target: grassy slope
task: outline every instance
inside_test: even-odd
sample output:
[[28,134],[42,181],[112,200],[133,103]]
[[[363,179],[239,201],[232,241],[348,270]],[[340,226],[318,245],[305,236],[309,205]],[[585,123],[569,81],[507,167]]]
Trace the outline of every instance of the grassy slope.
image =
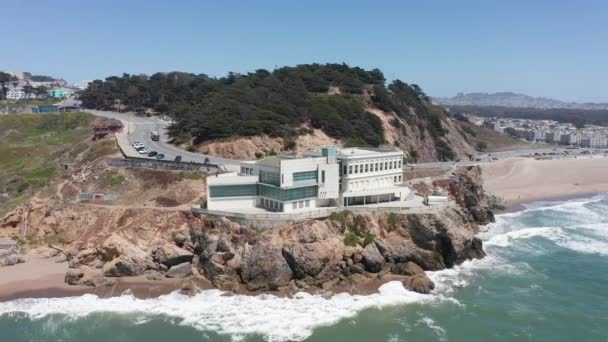
[[535,145],[509,137],[508,135],[502,134],[491,129],[477,126],[471,123],[467,123],[460,121],[455,121],[460,129],[464,134],[467,140],[471,146],[475,147],[478,142],[482,141],[486,143],[488,152],[495,152],[515,149],[532,148],[539,145]]
[[85,113],[38,114],[15,114],[0,116],[0,192],[9,194],[0,198],[0,216],[24,201],[30,196],[41,188],[59,172],[63,163],[69,163],[73,156],[86,148],[85,140],[91,136],[92,116]]

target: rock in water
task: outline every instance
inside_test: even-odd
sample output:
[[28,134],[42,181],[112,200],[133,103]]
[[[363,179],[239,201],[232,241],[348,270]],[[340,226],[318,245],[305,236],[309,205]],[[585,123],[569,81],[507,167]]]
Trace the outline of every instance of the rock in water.
[[408,279],[403,281],[404,287],[410,290],[420,293],[427,294],[431,292],[435,287],[433,282],[428,277],[425,273],[417,273]]
[[166,274],[166,277],[173,278],[184,278],[189,276],[192,275],[192,267],[191,263],[187,262],[174,266],[169,269]]

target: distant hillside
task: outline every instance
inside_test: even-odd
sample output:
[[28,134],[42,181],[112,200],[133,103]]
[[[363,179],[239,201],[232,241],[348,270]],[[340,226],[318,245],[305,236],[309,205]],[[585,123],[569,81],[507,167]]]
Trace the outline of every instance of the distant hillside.
[[533,97],[522,94],[510,92],[501,92],[497,93],[470,93],[466,94],[460,93],[453,97],[449,98],[433,98],[433,102],[446,106],[489,106],[512,107],[526,108],[549,109],[557,108],[572,109],[597,110],[608,109],[608,103],[582,103],[568,102],[542,97]]
[[312,147],[332,141],[337,145],[379,146],[386,144],[398,146],[423,160],[452,159],[474,151],[448,119],[443,109],[430,103],[430,99],[417,85],[395,80],[387,86],[382,71],[375,69],[370,71],[341,64],[313,64],[279,68],[273,71],[259,70],[244,75],[231,73],[224,77],[217,78],[180,72],[158,73],[151,76],[126,74],[92,82],[80,97],[84,106],[90,108],[170,114],[176,120],[170,131],[177,144],[184,145],[190,149],[237,158],[256,157],[286,151],[294,151],[300,147]]
[[564,123],[571,123],[580,128],[589,125],[608,126],[608,110],[591,110],[558,108],[552,109],[520,108],[493,106],[449,106],[451,114],[472,114],[484,117],[492,117],[515,118],[538,120],[553,120]]

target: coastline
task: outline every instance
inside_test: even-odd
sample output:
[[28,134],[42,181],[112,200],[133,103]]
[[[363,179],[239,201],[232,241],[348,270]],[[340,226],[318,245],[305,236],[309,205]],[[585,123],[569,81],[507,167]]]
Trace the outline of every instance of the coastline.
[[[601,173],[608,168],[608,159],[548,160],[536,160],[524,158],[515,158],[482,165],[482,175],[485,189],[492,194],[506,199],[506,210],[497,211],[496,214],[515,212],[525,209],[524,204],[542,201],[559,201],[591,197],[608,191],[608,177]],[[167,294],[181,289],[184,284],[184,279],[164,278],[160,280],[147,280],[145,276],[117,278],[117,283],[111,286],[92,287],[69,285],[64,282],[65,273],[68,269],[68,262],[57,263],[54,258],[49,258],[43,254],[30,253],[25,263],[0,268],[0,302],[23,298],[44,298],[78,296],[86,294],[93,294],[103,298],[119,296],[129,288],[136,298],[152,298]],[[335,287],[330,289],[331,293],[368,294],[377,293],[380,286],[386,282],[400,279],[392,277],[382,279],[369,277],[367,281],[356,287]],[[261,292],[237,291],[241,295],[251,295],[268,294],[280,297],[290,296],[291,292],[288,288],[270,292]],[[203,277],[195,277],[192,281],[202,290],[213,289],[211,283]],[[539,176],[552,169],[562,170],[552,177],[542,177],[545,181],[539,181]],[[314,294],[323,294],[330,293],[316,289],[304,290]],[[226,291],[226,296],[233,293]]]
[[523,204],[541,201],[556,201],[587,197],[591,197],[598,194],[608,192],[608,176],[606,172],[608,168],[608,158],[602,158],[545,160],[538,160],[527,158],[513,158],[481,165],[484,189],[491,194],[501,198],[505,203],[506,208],[503,212],[518,211]]

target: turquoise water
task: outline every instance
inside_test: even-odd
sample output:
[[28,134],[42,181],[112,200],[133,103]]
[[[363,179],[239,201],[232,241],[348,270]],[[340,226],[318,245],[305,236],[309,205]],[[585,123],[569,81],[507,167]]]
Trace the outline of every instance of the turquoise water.
[[557,202],[534,203],[521,212],[499,215],[496,223],[485,228],[481,235],[489,257],[466,263],[454,269],[430,273],[438,288],[433,295],[421,295],[406,291],[397,282],[383,285],[380,294],[365,296],[338,295],[329,300],[318,297],[303,295],[295,299],[281,299],[273,297],[224,296],[218,291],[206,291],[193,299],[174,294],[155,299],[139,300],[127,296],[101,300],[93,296],[46,300],[40,299],[0,303],[0,341],[280,341],[291,340],[326,341],[608,341],[608,195],[591,198]]

